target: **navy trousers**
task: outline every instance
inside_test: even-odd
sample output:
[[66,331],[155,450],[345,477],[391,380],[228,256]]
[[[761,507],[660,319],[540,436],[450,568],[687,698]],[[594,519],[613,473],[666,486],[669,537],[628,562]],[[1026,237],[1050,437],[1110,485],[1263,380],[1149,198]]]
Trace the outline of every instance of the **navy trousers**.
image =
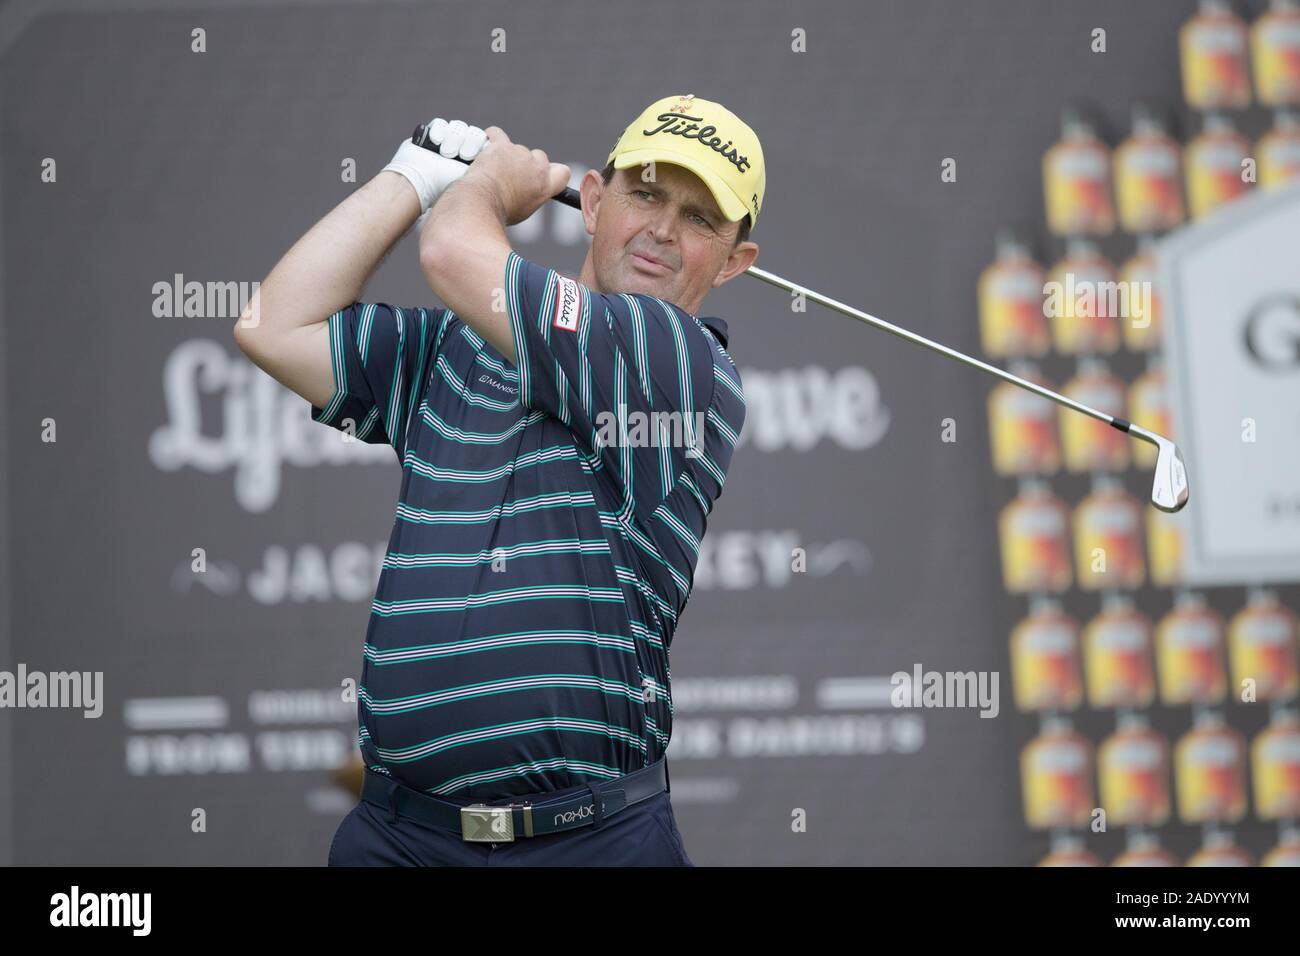
[[464,841],[458,834],[432,827],[404,816],[393,822],[389,811],[361,800],[339,825],[328,854],[328,866],[693,866],[685,851],[666,789],[605,818],[598,829],[591,825],[540,836],[496,844]]

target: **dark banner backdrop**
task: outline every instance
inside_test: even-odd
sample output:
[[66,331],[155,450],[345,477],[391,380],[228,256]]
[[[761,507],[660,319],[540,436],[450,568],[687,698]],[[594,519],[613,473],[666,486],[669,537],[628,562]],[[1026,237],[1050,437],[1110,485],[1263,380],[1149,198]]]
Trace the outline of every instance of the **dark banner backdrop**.
[[[626,123],[656,97],[687,92],[726,103],[759,132],[769,169],[758,265],[973,354],[979,350],[974,284],[1003,222],[1043,223],[1039,163],[1065,102],[1084,97],[1124,129],[1133,93],[1178,100],[1177,29],[1192,3],[698,3],[656,3],[8,4],[0,8],[0,201],[3,213],[3,467],[0,471],[0,669],[103,671],[103,716],[71,710],[0,710],[0,861],[24,864],[323,864],[334,829],[353,801],[330,778],[355,748],[355,709],[340,685],[359,676],[361,644],[401,474],[391,448],[351,444],[308,418],[308,406],[249,364],[231,338],[237,311],[168,317],[155,283],[257,283],[295,239],[357,186],[342,176],[351,159],[360,183],[375,175],[415,124],[436,115],[495,126],[581,172],[599,165]],[[1034,726],[1012,707],[1007,634],[1025,608],[1002,589],[995,515],[1015,491],[990,468],[984,376],[813,305],[797,313],[781,291],[743,276],[709,296],[702,311],[727,319],[750,405],[745,434],[704,544],[694,595],[672,646],[676,723],[670,754],[674,807],[696,864],[1030,864],[1048,844],[1023,824],[1018,757]],[[923,668],[1000,672],[1000,712],[893,709],[888,675]],[[575,274],[588,241],[575,212],[553,204],[511,231],[521,255]],[[433,305],[408,234],[377,272],[362,298],[404,305]],[[1110,52],[1090,53],[1088,32],[1106,26]],[[944,158],[957,159],[956,182],[939,179]],[[57,160],[57,181],[40,180],[45,158]],[[791,571],[794,548],[807,553],[807,571]],[[797,29],[806,30],[807,53],[790,51]],[[193,30],[205,30],[206,52],[192,52]],[[942,441],[943,420],[954,419],[957,441]]]

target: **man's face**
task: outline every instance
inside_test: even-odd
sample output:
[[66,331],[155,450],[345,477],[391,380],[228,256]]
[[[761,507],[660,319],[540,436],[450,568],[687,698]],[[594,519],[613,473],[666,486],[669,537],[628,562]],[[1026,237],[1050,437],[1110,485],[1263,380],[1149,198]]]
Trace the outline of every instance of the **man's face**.
[[726,220],[708,188],[695,174],[680,166],[659,161],[654,166],[654,181],[643,181],[640,165],[615,171],[608,185],[603,184],[598,171],[589,171],[582,182],[583,214],[594,241],[579,280],[600,292],[645,293],[668,301],[694,315],[709,290],[748,268],[758,253],[758,246],[751,242],[733,245],[740,223]]

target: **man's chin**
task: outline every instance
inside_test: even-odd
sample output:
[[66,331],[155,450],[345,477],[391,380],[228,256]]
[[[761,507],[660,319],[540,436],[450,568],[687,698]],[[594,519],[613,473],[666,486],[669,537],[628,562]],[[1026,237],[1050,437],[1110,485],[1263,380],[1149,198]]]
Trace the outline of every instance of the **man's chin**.
[[627,291],[639,292],[661,298],[666,298],[670,291],[670,287],[668,283],[661,279],[646,275],[631,268],[626,275],[624,283]]

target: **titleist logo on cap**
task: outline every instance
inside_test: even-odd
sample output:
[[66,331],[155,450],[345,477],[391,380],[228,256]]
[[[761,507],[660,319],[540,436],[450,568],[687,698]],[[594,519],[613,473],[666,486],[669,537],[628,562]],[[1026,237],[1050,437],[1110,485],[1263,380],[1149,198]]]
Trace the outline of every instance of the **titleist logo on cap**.
[[724,144],[721,137],[715,136],[717,128],[712,125],[701,126],[696,122],[685,122],[702,120],[704,117],[693,117],[673,112],[664,112],[655,117],[662,125],[650,130],[642,130],[644,136],[652,136],[662,132],[690,139],[695,139],[718,152],[730,161],[742,172],[748,171],[750,164],[747,156],[739,156],[729,138]]

